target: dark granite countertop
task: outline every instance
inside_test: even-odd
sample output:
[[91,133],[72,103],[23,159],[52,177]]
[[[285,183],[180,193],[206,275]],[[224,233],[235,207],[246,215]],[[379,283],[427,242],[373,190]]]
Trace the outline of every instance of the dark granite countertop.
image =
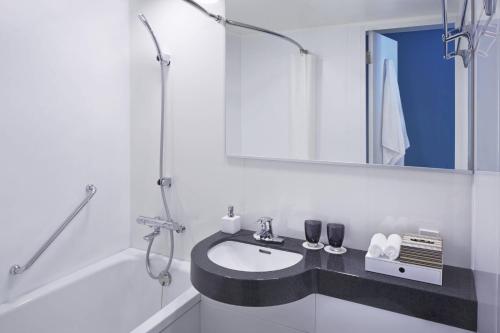
[[[302,247],[303,240],[286,238],[284,244],[268,244],[256,241],[252,237],[253,231],[242,230],[234,235],[218,232],[198,243],[193,249],[191,255],[191,280],[194,287],[202,294],[212,299],[229,304],[244,306],[267,306],[280,305],[299,300],[311,294],[316,293],[391,311],[444,324],[473,331],[477,331],[477,303],[472,270],[445,265],[443,272],[443,285],[439,286],[370,272],[364,270],[365,251],[350,249],[343,255],[333,255],[323,251],[311,251]],[[271,248],[300,253],[305,257],[295,265],[285,269],[267,272],[246,272],[227,269],[212,262],[208,257],[207,253],[210,248],[227,240],[236,241]]]

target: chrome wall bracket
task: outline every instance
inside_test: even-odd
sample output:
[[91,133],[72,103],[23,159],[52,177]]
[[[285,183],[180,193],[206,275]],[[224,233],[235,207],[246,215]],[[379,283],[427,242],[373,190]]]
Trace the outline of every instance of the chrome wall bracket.
[[161,65],[166,66],[170,66],[171,62],[171,58],[169,54],[163,53],[161,53],[161,58],[160,55],[157,55],[156,60],[160,62]]
[[172,178],[170,177],[165,177],[158,179],[157,184],[158,185],[164,187],[169,187],[169,189],[172,185]]

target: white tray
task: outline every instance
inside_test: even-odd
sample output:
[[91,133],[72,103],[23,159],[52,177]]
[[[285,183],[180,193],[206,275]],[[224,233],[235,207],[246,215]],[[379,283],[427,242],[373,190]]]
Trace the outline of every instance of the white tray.
[[395,260],[393,261],[381,257],[375,258],[371,256],[368,252],[365,257],[365,270],[377,273],[398,277],[412,280],[434,284],[442,286],[442,269],[437,269],[399,262]]

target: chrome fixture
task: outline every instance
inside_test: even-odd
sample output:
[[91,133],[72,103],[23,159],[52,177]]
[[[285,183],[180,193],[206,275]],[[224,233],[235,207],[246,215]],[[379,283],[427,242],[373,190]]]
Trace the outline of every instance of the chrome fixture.
[[170,56],[167,54],[162,52],[158,41],[147,19],[144,14],[141,13],[137,16],[148,30],[155,46],[157,51],[157,58],[156,58],[161,64],[166,66],[170,65]]
[[253,236],[255,240],[264,242],[280,244],[284,243],[284,238],[274,236],[273,232],[272,225],[273,218],[269,217],[260,217],[257,222],[257,230]]
[[308,54],[308,50],[307,50],[299,43],[295,40],[285,35],[276,32],[271,30],[256,26],[233,20],[225,18],[225,17],[211,13],[195,1],[191,0],[183,0],[197,9],[207,16],[213,19],[218,23],[225,25],[229,25],[260,32],[274,36],[285,40],[293,44],[298,47],[301,54]]
[[482,0],[484,1],[483,4],[485,12],[486,15],[490,17],[492,16],[496,13],[497,1],[498,0]]
[[235,217],[234,210],[234,206],[230,205],[228,208],[228,212],[227,216],[231,218]]
[[169,263],[166,270],[161,271],[157,276],[152,273],[150,261],[150,253],[152,245],[154,240],[160,233],[162,229],[169,230],[172,236],[173,231],[180,233],[185,232],[185,227],[175,222],[171,221],[165,221],[158,217],[152,218],[140,216],[136,221],[139,224],[145,225],[153,228],[153,232],[143,237],[144,240],[148,241],[148,244],[146,256],[146,266],[147,272],[150,277],[159,281],[162,286],[169,286],[172,280],[169,270],[171,263],[172,257],[169,258]]
[[160,178],[157,182],[157,185],[160,186],[165,187],[169,187],[169,189],[172,185],[172,179],[169,177],[162,177],[164,178]]
[[45,251],[55,240],[69,224],[80,212],[88,203],[96,193],[97,189],[94,185],[86,185],[86,191],[87,195],[85,198],[77,207],[63,222],[58,228],[51,236],[40,248],[28,261],[25,265],[22,266],[18,265],[12,265],[9,271],[10,275],[15,275],[23,273],[31,267]]
[[178,233],[181,233],[185,231],[185,227],[173,221],[165,221],[158,217],[154,218],[144,217],[145,216],[141,216],[136,219],[136,223],[148,226],[154,229],[161,229],[170,230],[174,231]]
[[[448,11],[448,0],[442,0],[443,32],[442,38],[443,42],[443,47],[444,59],[449,60],[457,57],[461,57],[466,68],[469,66],[472,57],[479,44],[480,40],[487,30],[496,11],[497,0],[483,0],[483,9],[484,13],[488,18],[485,25],[481,27],[478,22],[475,24],[466,25],[466,18],[468,9],[471,5],[469,0],[464,0],[460,18],[460,23],[458,27],[451,30],[449,30]],[[453,51],[449,51],[449,43],[453,42],[456,41],[456,45]],[[461,47],[461,40],[464,38],[467,42],[467,48],[463,49]]]
[[[464,0],[459,27],[450,31],[448,27],[448,0],[442,0],[443,31],[443,37],[442,35],[444,49],[443,50],[444,55],[443,56],[445,60],[450,60],[456,57],[461,57],[465,67],[468,67],[472,55],[473,47],[472,35],[470,29],[465,26],[465,22],[469,4],[469,0]],[[460,43],[462,38],[465,38],[467,42],[467,49],[460,49]],[[449,51],[449,42],[458,41],[454,51]]]
[[[171,64],[170,57],[168,54],[162,52],[160,45],[145,15],[141,13],[137,16],[147,29],[154,43],[157,53],[156,59],[160,64],[161,90],[161,110],[159,156],[159,177],[156,183],[160,188],[161,196],[166,219],[142,217],[137,218],[137,223],[149,226],[155,231],[143,238],[149,242],[146,255],[146,267],[148,275],[153,279],[158,280],[162,286],[168,286],[171,282],[171,276],[169,272],[172,263],[174,252],[174,231],[180,233],[185,231],[185,227],[173,221],[170,213],[166,196],[166,188],[170,188],[172,184],[172,178],[164,176],[164,154],[165,126],[165,104],[166,78],[167,70]],[[162,229],[169,231],[170,247],[169,259],[165,269],[156,276],[152,272],[150,262],[150,251],[155,238],[159,235]]]

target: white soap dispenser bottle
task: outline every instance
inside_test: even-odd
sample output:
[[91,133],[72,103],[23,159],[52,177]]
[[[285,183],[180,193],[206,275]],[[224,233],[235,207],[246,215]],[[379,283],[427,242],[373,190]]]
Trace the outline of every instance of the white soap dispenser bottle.
[[240,216],[235,216],[234,211],[234,207],[229,205],[228,210],[228,214],[222,218],[222,224],[221,231],[225,233],[232,234],[234,234],[240,231],[241,227]]

